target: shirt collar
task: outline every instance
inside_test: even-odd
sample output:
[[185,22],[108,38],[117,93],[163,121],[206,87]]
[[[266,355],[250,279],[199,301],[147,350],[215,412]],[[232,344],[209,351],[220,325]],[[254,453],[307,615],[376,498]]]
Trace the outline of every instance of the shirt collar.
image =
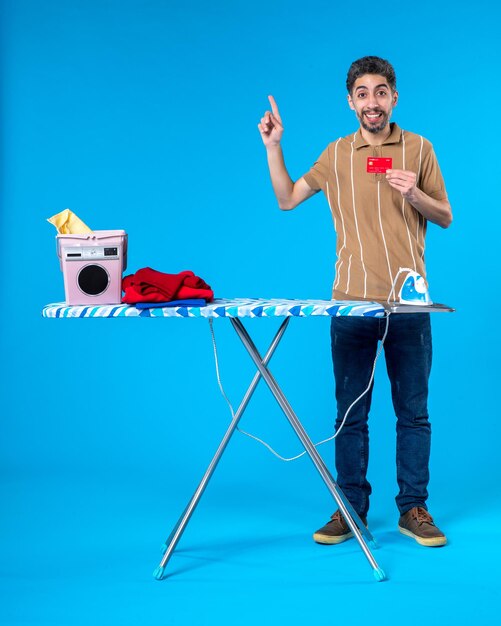
[[[390,125],[391,130],[390,134],[384,141],[381,145],[400,143],[402,140],[403,131],[396,123],[392,122]],[[359,128],[355,136],[354,147],[358,149],[365,146],[370,146],[363,137]]]

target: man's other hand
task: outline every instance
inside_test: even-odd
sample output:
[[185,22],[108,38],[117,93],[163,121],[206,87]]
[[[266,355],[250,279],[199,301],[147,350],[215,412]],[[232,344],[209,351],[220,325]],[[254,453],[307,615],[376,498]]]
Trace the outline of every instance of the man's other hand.
[[411,171],[394,169],[386,170],[386,178],[389,184],[395,189],[401,192],[402,196],[409,201],[412,201],[415,194],[417,175]]
[[451,207],[447,198],[440,199],[440,200],[430,197],[416,186],[417,175],[411,171],[391,169],[386,171],[386,179],[390,185],[401,193],[404,199],[408,202],[428,220],[444,228],[448,228],[452,221],[452,214]]
[[279,145],[282,137],[283,131],[284,130],[278,108],[273,96],[269,95],[268,97],[272,111],[266,111],[258,126],[259,131],[264,144],[267,147],[275,145]]

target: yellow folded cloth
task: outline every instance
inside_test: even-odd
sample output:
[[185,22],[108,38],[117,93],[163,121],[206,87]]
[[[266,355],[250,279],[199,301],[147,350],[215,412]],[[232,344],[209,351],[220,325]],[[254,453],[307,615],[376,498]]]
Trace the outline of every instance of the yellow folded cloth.
[[93,231],[69,209],[65,209],[59,213],[47,219],[48,222],[54,225],[60,234],[85,234],[90,233]]

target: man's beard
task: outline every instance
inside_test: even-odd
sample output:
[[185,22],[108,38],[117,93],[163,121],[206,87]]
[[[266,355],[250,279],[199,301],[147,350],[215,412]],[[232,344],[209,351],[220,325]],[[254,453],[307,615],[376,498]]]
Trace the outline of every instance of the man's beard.
[[370,112],[368,111],[363,112],[361,115],[358,115],[358,118],[363,128],[367,131],[373,134],[376,134],[382,131],[387,126],[391,112],[387,115],[382,109],[370,110],[371,113],[381,113],[382,115],[378,124],[368,124],[365,120],[364,113]]

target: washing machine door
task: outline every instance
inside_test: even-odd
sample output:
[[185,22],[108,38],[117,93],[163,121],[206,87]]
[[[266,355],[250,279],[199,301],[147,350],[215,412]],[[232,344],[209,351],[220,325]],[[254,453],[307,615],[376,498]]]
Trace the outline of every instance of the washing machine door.
[[107,271],[103,266],[96,264],[90,264],[81,268],[77,276],[77,283],[80,290],[85,294],[91,296],[97,296],[105,292],[110,283],[110,277]]

